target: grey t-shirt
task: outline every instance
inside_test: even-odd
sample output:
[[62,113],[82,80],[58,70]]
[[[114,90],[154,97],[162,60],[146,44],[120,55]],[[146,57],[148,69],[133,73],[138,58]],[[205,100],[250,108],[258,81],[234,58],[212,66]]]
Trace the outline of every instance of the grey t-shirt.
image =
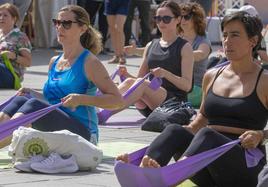
[[[205,59],[194,63],[193,76],[194,74],[194,85],[196,85],[200,87],[202,86],[202,81],[204,74],[205,74],[208,62],[208,58]],[[200,36],[198,34],[192,44],[192,46],[193,50],[197,50],[200,45],[204,43],[209,45],[210,47],[210,52],[211,50],[211,43],[207,37],[205,36]]]

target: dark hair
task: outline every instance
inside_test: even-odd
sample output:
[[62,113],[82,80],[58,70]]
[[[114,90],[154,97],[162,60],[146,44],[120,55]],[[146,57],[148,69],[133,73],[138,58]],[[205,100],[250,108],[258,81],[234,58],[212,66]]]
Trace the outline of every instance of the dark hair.
[[14,27],[16,24],[17,22],[18,24],[19,18],[20,20],[18,8],[14,5],[9,3],[5,3],[1,5],[0,4],[0,9],[6,9],[15,20],[15,24]]
[[179,6],[176,2],[169,0],[165,1],[163,1],[158,7],[157,9],[161,8],[166,7],[170,9],[175,18],[179,18],[177,17],[181,16],[181,10]]
[[81,43],[84,48],[89,49],[92,53],[97,54],[102,50],[102,36],[99,31],[98,31],[90,25],[90,19],[88,14],[86,10],[83,8],[79,6],[75,5],[68,5],[62,8],[61,8],[59,12],[68,11],[69,11],[73,12],[75,16],[75,20],[77,21],[80,26],[85,25],[88,27],[87,31],[81,35],[80,40]]
[[256,54],[261,44],[262,38],[263,38],[262,33],[263,25],[260,18],[255,16],[252,16],[248,13],[244,11],[238,11],[225,16],[223,19],[221,23],[221,29],[223,33],[223,31],[225,26],[229,23],[233,21],[237,21],[241,22],[244,27],[247,34],[248,38],[251,38],[255,36],[258,36],[258,40],[256,45],[253,49],[253,56]]
[[[184,11],[189,14],[192,14],[193,23],[195,32],[198,34],[196,35],[205,36],[206,34],[206,18],[204,10],[200,4],[194,2],[192,3],[184,3],[180,4],[181,10]],[[183,31],[180,27],[178,30],[179,33],[182,33]]]

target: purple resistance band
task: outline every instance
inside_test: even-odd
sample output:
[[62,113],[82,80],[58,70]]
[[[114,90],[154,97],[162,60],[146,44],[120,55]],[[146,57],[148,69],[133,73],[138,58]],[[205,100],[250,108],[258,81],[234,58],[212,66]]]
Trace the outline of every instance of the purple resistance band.
[[[114,169],[119,182],[122,187],[166,187],[178,184],[191,177],[197,172],[208,165],[215,160],[232,148],[240,142],[240,140],[235,140],[218,147],[189,157],[185,159],[164,167],[158,168],[142,168],[138,166],[140,163],[146,151],[147,147],[137,151],[129,154],[129,163],[124,163],[121,161],[116,161]],[[247,167],[255,167],[264,155],[257,147],[256,149],[246,150],[245,154],[247,162]],[[250,154],[250,159],[248,159]]]
[[28,125],[38,119],[62,105],[62,103],[57,103],[59,104],[52,105],[34,112],[20,116],[20,117],[1,123],[0,124],[0,140],[2,140],[8,136],[12,134],[12,132],[18,128],[20,126]]
[[[124,99],[125,99],[131,95],[147,78],[151,75],[151,73],[147,73],[144,77],[131,86],[126,92],[122,94],[123,98]],[[112,115],[112,111],[110,110],[105,110],[105,109],[98,112],[99,125],[100,124],[101,124],[108,120],[111,115]],[[157,91],[155,90],[159,89],[162,84],[162,79],[158,77],[154,77],[151,81],[149,85],[149,86],[151,89]]]

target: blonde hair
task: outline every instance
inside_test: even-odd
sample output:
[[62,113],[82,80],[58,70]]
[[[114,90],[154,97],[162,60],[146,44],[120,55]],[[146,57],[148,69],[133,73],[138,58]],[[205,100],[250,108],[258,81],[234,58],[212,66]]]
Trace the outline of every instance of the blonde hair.
[[0,4],[0,9],[6,9],[15,20],[15,25],[17,24],[20,18],[18,8],[14,5],[9,3],[5,3],[1,5]]
[[75,16],[75,20],[77,21],[80,26],[85,25],[88,27],[85,33],[82,34],[80,38],[80,41],[83,47],[90,50],[90,51],[96,55],[101,52],[102,48],[103,48],[102,43],[102,37],[101,33],[94,28],[90,25],[90,19],[88,14],[85,9],[79,6],[75,5],[68,5],[62,8],[61,8],[59,12],[69,11],[73,12]]

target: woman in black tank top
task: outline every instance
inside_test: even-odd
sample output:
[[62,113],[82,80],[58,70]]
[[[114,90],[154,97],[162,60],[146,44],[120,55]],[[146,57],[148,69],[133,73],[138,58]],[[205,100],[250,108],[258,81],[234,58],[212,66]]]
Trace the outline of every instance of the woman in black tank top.
[[[181,14],[179,5],[177,3],[164,1],[157,10],[154,19],[162,35],[160,39],[155,39],[147,44],[144,53],[143,62],[139,70],[137,77],[129,76],[119,87],[122,93],[123,93],[137,81],[151,71],[152,75],[149,79],[150,79],[154,76],[161,77],[163,82],[161,88],[155,91],[149,88],[148,86],[150,82],[147,80],[132,93],[132,95],[125,100],[125,108],[134,103],[137,109],[141,110],[143,114],[147,117],[150,113],[153,110],[169,98],[176,96],[182,101],[187,101],[187,93],[192,87],[193,61],[193,52],[189,42],[177,36],[177,28],[181,19]],[[113,113],[119,112],[117,110]]]
[[[268,116],[268,89],[267,85],[268,77],[268,73],[260,67],[257,63],[253,62],[253,53],[258,49],[261,39],[262,24],[259,18],[250,16],[247,12],[237,12],[232,14],[225,16],[221,24],[223,35],[223,44],[225,52],[230,64],[218,69],[215,68],[210,70],[205,74],[203,82],[203,99],[199,113],[195,119],[187,126],[182,127],[177,124],[170,125],[153,141],[147,150],[146,155],[140,164],[144,167],[156,167],[166,165],[174,155],[177,159],[190,156],[217,147],[234,139],[241,138],[241,145],[236,146],[212,163],[194,175],[190,179],[199,186],[208,187],[212,186],[223,187],[255,187],[258,182],[257,176],[267,161],[265,157],[255,167],[247,168],[244,153],[244,149],[259,147],[265,154],[265,148],[261,146],[264,135],[263,130],[266,125]],[[126,157],[119,157],[124,159]]]

